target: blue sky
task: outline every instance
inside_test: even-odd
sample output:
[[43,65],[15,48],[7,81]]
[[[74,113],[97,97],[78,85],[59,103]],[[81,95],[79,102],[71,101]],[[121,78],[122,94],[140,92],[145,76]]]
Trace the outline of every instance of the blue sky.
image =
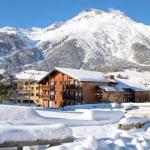
[[20,28],[29,28],[34,26],[41,27],[45,27],[57,21],[64,21],[71,18],[76,15],[81,11],[90,8],[95,8],[107,11],[111,8],[120,10],[124,12],[130,17],[136,21],[141,22],[145,24],[150,25],[150,0],[0,0],[0,27],[9,26]]

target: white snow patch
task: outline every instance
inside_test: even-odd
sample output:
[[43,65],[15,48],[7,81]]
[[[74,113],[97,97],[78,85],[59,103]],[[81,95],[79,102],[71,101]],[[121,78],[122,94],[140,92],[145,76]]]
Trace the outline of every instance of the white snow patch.
[[27,141],[44,140],[50,140],[48,141],[55,139],[61,139],[70,138],[72,137],[72,133],[71,129],[61,124],[55,124],[53,125],[39,125],[35,126],[29,125],[31,126],[23,126],[25,125],[20,126],[4,125],[0,125],[0,143],[14,141]]
[[25,70],[21,72],[15,74],[15,77],[18,79],[32,79],[37,81],[44,77],[48,72],[43,71],[31,70]]
[[103,109],[121,109],[122,107],[122,106],[116,103],[111,103],[109,104],[88,104],[76,105],[66,106],[62,109],[65,110],[69,110],[84,109],[92,109],[96,108]]
[[46,118],[41,116],[31,107],[21,106],[5,105],[0,105],[0,124],[19,124],[17,125],[22,124],[52,124],[54,123],[50,123],[52,122]]
[[87,120],[100,120],[98,121],[103,120],[108,121],[113,122],[111,123],[118,122],[124,115],[124,113],[120,110],[111,110],[105,109],[107,110],[94,109],[90,109],[92,110],[86,110],[81,116],[82,119]]

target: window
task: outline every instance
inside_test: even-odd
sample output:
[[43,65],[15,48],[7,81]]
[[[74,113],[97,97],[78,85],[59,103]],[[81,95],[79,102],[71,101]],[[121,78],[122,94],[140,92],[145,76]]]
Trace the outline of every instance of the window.
[[53,80],[52,82],[51,80],[50,85],[53,86],[54,84]]
[[32,96],[34,96],[34,93],[29,94]]
[[55,95],[55,93],[56,92],[52,91],[51,90],[50,95]]
[[57,83],[57,81],[55,81],[55,86]]
[[50,95],[50,99],[55,99],[55,95]]
[[36,96],[39,96],[39,93],[36,93]]
[[39,103],[39,100],[36,100],[36,103]]
[[75,85],[78,86],[79,86],[79,82],[77,81],[75,81]]
[[39,87],[36,87],[36,90],[39,90]]
[[28,85],[28,82],[25,82],[25,85]]
[[78,96],[79,95],[78,92],[75,92],[75,96]]
[[43,94],[46,94],[46,91],[43,91]]
[[60,85],[62,85],[62,83],[64,82],[60,81]]

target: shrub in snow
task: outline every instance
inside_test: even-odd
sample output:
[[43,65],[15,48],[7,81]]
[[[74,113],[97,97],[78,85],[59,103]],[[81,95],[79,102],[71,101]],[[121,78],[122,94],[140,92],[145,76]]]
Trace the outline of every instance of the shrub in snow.
[[147,117],[127,117],[122,119],[121,119],[118,125],[118,128],[121,129],[125,130],[129,130],[133,128],[143,128],[144,124],[149,121],[149,118]]
[[120,74],[119,75],[118,73],[117,78],[124,79],[128,79],[128,76],[124,76]]
[[97,121],[104,120],[108,120],[113,123],[119,121],[124,115],[124,113],[120,110],[102,110],[96,109],[92,109],[90,110],[86,110],[82,115],[81,113],[81,118],[87,120],[99,120]]
[[141,123],[141,124],[145,123],[149,121],[149,118],[147,117],[134,117],[130,116],[132,117],[127,117],[120,120],[119,124],[125,125],[136,124]]

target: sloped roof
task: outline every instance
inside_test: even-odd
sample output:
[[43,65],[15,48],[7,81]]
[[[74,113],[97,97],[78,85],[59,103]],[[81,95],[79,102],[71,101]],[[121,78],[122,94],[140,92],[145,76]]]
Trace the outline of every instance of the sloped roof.
[[79,81],[83,81],[96,82],[109,82],[111,81],[107,80],[103,73],[100,72],[90,71],[80,69],[64,68],[57,67],[53,69],[53,70],[40,80],[37,82],[39,83],[44,79],[49,76],[52,72],[57,71],[61,72]]
[[128,81],[129,80],[118,80],[118,85],[117,83],[116,90],[119,91],[123,91],[125,88],[129,88],[135,91],[144,91],[148,89],[140,88],[142,87],[138,84],[133,83]]

